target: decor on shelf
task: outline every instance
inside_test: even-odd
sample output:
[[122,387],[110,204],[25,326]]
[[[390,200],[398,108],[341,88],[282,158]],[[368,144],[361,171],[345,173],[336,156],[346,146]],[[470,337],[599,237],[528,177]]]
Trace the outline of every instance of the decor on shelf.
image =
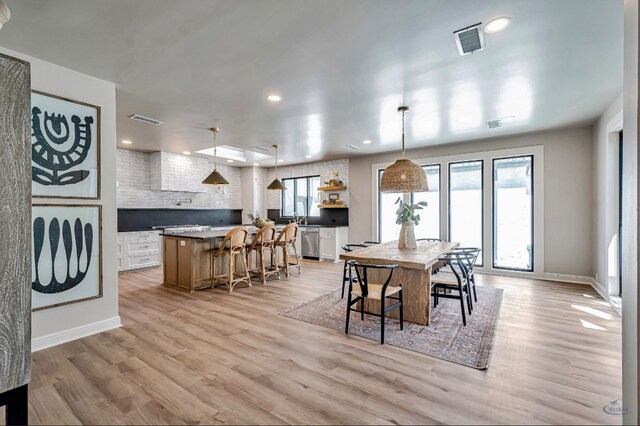
[[278,175],[278,145],[272,145],[275,150],[275,178],[267,187],[267,189],[272,190],[278,190],[283,191],[287,189],[281,181],[279,180]]
[[34,273],[32,279],[32,301],[33,311],[102,297],[101,226],[101,206],[79,205],[42,205],[34,204],[32,208],[32,226],[33,252],[32,261]]
[[32,90],[31,98],[32,148],[32,197],[100,199],[100,107]]
[[339,194],[335,193],[332,193],[328,195],[328,198],[329,204],[337,204],[337,200],[339,200]]
[[332,179],[331,179],[326,183],[330,187],[342,187],[343,183],[339,176],[339,172],[337,170],[333,170],[332,173]]
[[7,5],[2,1],[4,0],[0,0],[0,29],[2,29],[3,25],[9,21],[11,16],[10,10]]
[[410,109],[406,106],[399,106],[398,111],[402,113],[402,158],[395,161],[395,163],[385,169],[382,176],[379,191],[381,192],[400,193],[419,192],[428,191],[428,186],[425,172],[422,167],[405,158],[405,128],[404,124],[405,112]]
[[209,176],[202,181],[203,184],[218,185],[225,185],[230,183],[217,171],[217,153],[216,136],[220,129],[218,128],[211,128],[210,130],[214,136],[214,169]]
[[252,225],[258,228],[262,228],[262,227],[275,224],[275,222],[266,218],[262,217],[260,213],[256,211],[255,214],[248,213],[247,216],[251,221]]
[[414,226],[419,224],[420,219],[420,215],[415,213],[417,210],[421,210],[429,204],[423,201],[416,204],[408,204],[403,202],[401,197],[394,203],[399,205],[396,215],[397,217],[396,224],[401,225],[401,229],[398,242],[398,248],[414,250],[417,248],[417,244],[415,236]]

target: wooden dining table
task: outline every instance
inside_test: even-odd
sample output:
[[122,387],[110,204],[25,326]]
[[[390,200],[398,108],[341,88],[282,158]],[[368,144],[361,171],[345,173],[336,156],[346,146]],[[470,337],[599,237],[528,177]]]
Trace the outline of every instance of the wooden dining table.
[[[354,260],[363,264],[377,264],[386,265],[397,264],[398,268],[394,270],[390,286],[403,285],[404,320],[423,325],[429,325],[431,282],[432,266],[438,262],[438,258],[460,245],[456,242],[418,241],[416,250],[401,249],[397,247],[397,240],[352,251],[339,255],[342,260]],[[369,281],[382,284],[388,275],[388,271],[370,269],[368,271]],[[380,313],[380,305],[378,301],[372,300],[366,300],[365,310],[376,313]],[[388,313],[387,317],[399,318],[398,309]]]

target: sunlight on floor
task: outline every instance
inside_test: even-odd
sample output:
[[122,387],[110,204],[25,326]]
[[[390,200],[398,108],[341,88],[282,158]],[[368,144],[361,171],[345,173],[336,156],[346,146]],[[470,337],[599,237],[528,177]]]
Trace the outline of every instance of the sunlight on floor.
[[580,320],[581,322],[583,327],[589,329],[601,331],[607,331],[607,329],[597,325],[585,320],[581,319]]
[[571,307],[575,309],[598,317],[606,320],[610,320],[612,317],[611,315],[601,311],[593,308],[580,305],[573,305],[572,303]]

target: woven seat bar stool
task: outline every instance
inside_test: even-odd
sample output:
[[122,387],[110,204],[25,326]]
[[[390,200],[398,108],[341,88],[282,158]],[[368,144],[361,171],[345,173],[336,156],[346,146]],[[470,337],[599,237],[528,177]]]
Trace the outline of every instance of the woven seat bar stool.
[[[264,286],[266,284],[267,278],[272,275],[276,275],[280,280],[280,274],[278,265],[276,261],[275,252],[275,242],[276,228],[271,224],[260,229],[247,248],[247,261],[249,264],[249,257],[254,251],[256,254],[256,267],[249,271],[250,276],[259,276]],[[266,265],[266,259],[267,253],[269,256],[269,265]]]
[[[281,248],[283,254],[282,267],[285,271],[285,275],[289,277],[291,267],[297,267],[300,274],[301,271],[300,259],[295,245],[298,234],[298,225],[295,223],[290,223],[281,230],[275,242],[275,246]],[[291,262],[292,255],[296,262]]]
[[[246,282],[250,288],[252,286],[245,254],[247,236],[248,232],[247,228],[240,226],[234,228],[227,233],[219,247],[212,247],[211,254],[212,288],[218,285],[227,285],[230,294],[236,285],[241,282]],[[222,256],[228,256],[228,274],[216,274],[216,259],[224,257]],[[235,260],[239,255],[241,260],[240,266],[244,270],[239,274],[235,274],[236,265]]]

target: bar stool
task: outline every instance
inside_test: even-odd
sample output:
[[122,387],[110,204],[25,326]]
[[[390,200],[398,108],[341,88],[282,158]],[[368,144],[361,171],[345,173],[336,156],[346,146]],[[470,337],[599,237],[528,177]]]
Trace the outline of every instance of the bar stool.
[[[258,263],[257,267],[249,271],[250,275],[258,276],[261,278],[263,285],[266,285],[267,277],[275,274],[280,280],[280,274],[278,266],[275,260],[275,240],[276,228],[272,224],[261,228],[257,234],[254,237],[247,249],[247,262],[249,261],[249,257],[255,250]],[[270,253],[270,266],[265,266],[265,253]]]
[[[394,271],[399,265],[385,265],[361,264],[351,259],[348,263],[350,277],[352,277],[354,268],[356,273],[357,281],[350,280],[349,287],[345,327],[345,334],[348,334],[350,317],[350,311],[359,312],[361,316],[361,320],[364,320],[364,314],[381,317],[381,344],[384,344],[385,318],[386,314],[391,311],[399,308],[400,320],[400,330],[403,330],[403,316],[402,283],[397,286],[389,286]],[[367,272],[369,269],[384,270],[388,270],[389,274],[383,284],[376,284],[369,281]],[[376,300],[380,302],[380,314],[369,312],[364,310],[365,303],[367,299]],[[387,306],[385,301],[388,299],[394,300],[397,302]],[[360,302],[360,310],[351,307],[358,302]],[[356,299],[351,299],[353,295]],[[397,293],[397,297],[390,297],[396,295]]]
[[[294,266],[298,268],[299,273],[301,273],[301,269],[300,260],[295,245],[298,233],[298,224],[294,223],[290,223],[281,230],[275,242],[275,247],[281,247],[283,254],[283,260],[282,265],[285,271],[286,277],[289,277],[290,267]],[[293,252],[296,262],[292,263],[290,260],[291,254],[290,249]]]
[[[358,243],[346,244],[342,246],[342,250],[346,253],[351,252],[358,249],[367,247],[364,242],[362,243]],[[341,299],[344,298],[345,284],[350,281],[348,274],[347,266],[348,261],[345,260],[343,268],[343,278],[341,295]],[[357,280],[358,278],[352,277],[353,280]]]
[[[230,294],[234,287],[240,282],[246,282],[251,287],[252,285],[249,274],[246,256],[245,257],[246,242],[248,231],[245,227],[240,226],[232,229],[225,236],[219,248],[212,247],[211,254],[212,288],[218,285],[227,285]],[[217,275],[215,269],[216,259],[226,255],[228,258],[228,273]],[[235,271],[235,256],[240,256],[245,274],[236,276]]]

